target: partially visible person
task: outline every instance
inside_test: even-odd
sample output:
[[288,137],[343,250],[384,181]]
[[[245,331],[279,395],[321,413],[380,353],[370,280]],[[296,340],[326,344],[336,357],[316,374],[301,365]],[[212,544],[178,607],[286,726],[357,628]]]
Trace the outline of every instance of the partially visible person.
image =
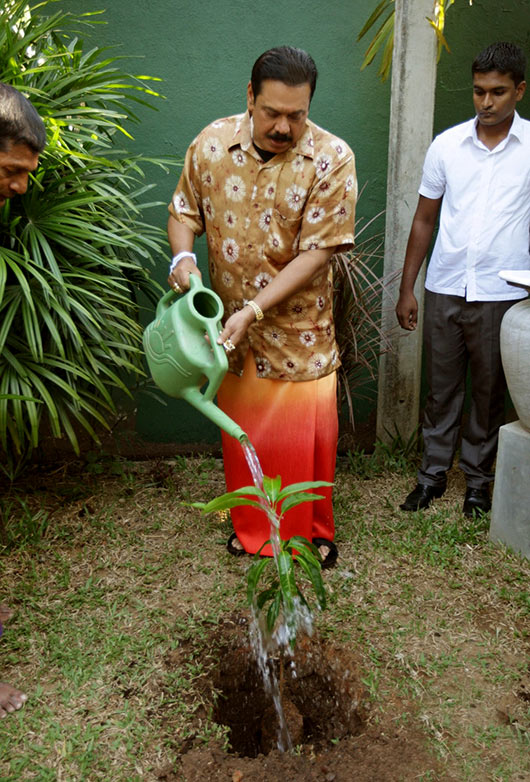
[[[21,708],[27,699],[27,695],[19,690],[4,682],[0,682],[0,718],[4,718],[9,714]],[[6,604],[0,604],[0,638],[3,632],[3,623],[12,617],[12,612]]]
[[19,91],[8,85],[0,83],[0,208],[4,205],[6,200],[26,192],[29,174],[37,169],[40,154],[44,148],[46,141],[46,135],[44,123],[32,105]]
[[[8,85],[0,83],[0,209],[9,198],[26,193],[28,185],[29,174],[37,169],[40,154],[44,148],[46,141],[46,133],[44,123],[32,105],[19,91]],[[27,699],[27,695],[6,683],[0,681],[0,719],[21,708]],[[0,635],[2,628],[2,622],[7,620],[11,615],[11,611],[4,605],[0,605]]]
[[[221,408],[247,432],[266,475],[282,477],[283,484],[315,480],[333,481],[337,446],[336,373],[339,363],[332,313],[332,254],[353,247],[357,185],[353,152],[345,142],[310,121],[308,116],[317,78],[316,64],[307,52],[287,45],[266,51],[255,61],[246,93],[247,112],[213,122],[190,144],[183,172],[170,206],[168,233],[173,256],[168,283],[181,291],[189,287],[189,274],[198,274],[192,250],[195,238],[206,231],[211,285],[223,301],[226,317],[220,339],[229,355],[229,370],[217,396]],[[316,542],[328,567],[337,560],[330,488],[321,490],[326,499],[297,506],[282,521],[281,536],[286,539],[296,534]],[[227,545],[231,554],[256,553],[270,536],[269,519],[255,508],[234,508],[231,515],[235,530]],[[222,432],[225,473],[228,491],[252,482],[239,442]]]
[[423,423],[424,455],[416,486],[400,507],[407,512],[425,508],[445,492],[447,475],[453,461],[461,424],[468,366],[471,378],[471,410],[461,438],[460,466],[468,483],[462,510],[466,516],[491,510],[490,489],[500,427],[503,422],[506,385],[500,355],[500,325],[505,312],[517,300],[526,296],[525,292],[498,277],[500,269],[530,270],[529,234],[530,228],[530,122],[521,118],[515,109],[525,93],[525,55],[517,45],[502,42],[493,44],[479,54],[472,64],[473,100],[477,117],[451,128],[435,138],[426,155],[418,205],[409,237],[396,312],[401,327],[413,331],[417,326],[418,305],[412,289],[426,255],[441,207],[439,231],[426,275],[424,334],[427,379],[429,388]]

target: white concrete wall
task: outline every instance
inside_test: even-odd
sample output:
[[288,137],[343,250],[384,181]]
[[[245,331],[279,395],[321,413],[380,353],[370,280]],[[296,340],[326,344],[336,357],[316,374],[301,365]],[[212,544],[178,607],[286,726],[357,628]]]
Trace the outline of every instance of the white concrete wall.
[[[396,0],[396,15],[392,75],[392,88],[388,164],[384,276],[402,270],[407,240],[418,197],[417,193],[425,154],[432,137],[436,74],[436,36],[426,17],[433,17],[433,0]],[[379,372],[377,425],[377,438],[389,442],[398,431],[406,440],[418,425],[421,369],[421,337],[424,270],[415,285],[420,309],[417,332],[404,332],[397,325],[395,335],[391,341],[392,349],[381,357]],[[383,327],[385,331],[397,322],[394,310],[399,284],[399,277],[383,300]]]

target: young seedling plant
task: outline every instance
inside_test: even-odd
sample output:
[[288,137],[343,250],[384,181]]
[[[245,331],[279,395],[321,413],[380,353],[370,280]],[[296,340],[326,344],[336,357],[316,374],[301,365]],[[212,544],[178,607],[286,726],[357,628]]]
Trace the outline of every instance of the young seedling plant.
[[[261,627],[266,626],[270,638],[277,637],[280,646],[289,646],[292,652],[296,643],[296,636],[301,624],[300,615],[311,615],[311,601],[304,592],[299,576],[305,577],[314,593],[314,599],[319,609],[323,610],[326,605],[326,595],[321,573],[321,557],[317,547],[305,537],[297,535],[283,541],[279,535],[281,521],[287,512],[301,503],[323,499],[322,495],[310,493],[310,490],[334,485],[324,481],[310,481],[291,484],[282,488],[280,475],[275,478],[263,476],[263,488],[248,486],[224,494],[207,503],[197,502],[191,504],[205,514],[229,510],[238,506],[253,506],[266,513],[271,523],[271,538],[265,542],[256,554],[247,574],[247,601]],[[275,557],[260,556],[262,550],[270,542]],[[286,634],[276,632],[280,626],[286,628]]]

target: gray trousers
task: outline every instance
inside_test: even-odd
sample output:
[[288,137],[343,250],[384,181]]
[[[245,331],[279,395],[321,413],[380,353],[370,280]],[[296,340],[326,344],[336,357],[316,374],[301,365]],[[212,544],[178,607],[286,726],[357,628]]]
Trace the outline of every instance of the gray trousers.
[[424,339],[426,370],[429,392],[424,414],[423,430],[424,452],[421,468],[418,473],[418,482],[442,488],[446,486],[446,473],[451,468],[459,436],[466,390],[466,379],[469,366],[471,382],[471,406],[468,421],[462,433],[460,467],[465,474],[468,488],[485,488],[493,479],[492,468],[497,448],[499,427],[504,423],[504,408],[506,385],[501,361],[499,344],[500,326],[504,314],[516,301],[469,302],[463,297],[434,293],[425,290]]

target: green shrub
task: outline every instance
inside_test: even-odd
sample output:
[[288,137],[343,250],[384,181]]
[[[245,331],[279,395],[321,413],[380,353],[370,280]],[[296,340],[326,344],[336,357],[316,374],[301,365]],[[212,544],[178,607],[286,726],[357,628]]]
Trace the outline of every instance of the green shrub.
[[150,278],[148,268],[164,247],[165,233],[144,220],[144,210],[157,204],[145,203],[145,194],[152,186],[144,181],[144,164],[165,165],[165,161],[130,154],[119,145],[132,138],[126,126],[138,120],[131,108],[137,104],[150,105],[151,97],[160,97],[150,86],[152,78],[124,73],[118,60],[97,47],[86,50],[72,31],[74,26],[91,28],[96,24],[92,14],[76,18],[64,11],[51,13],[52,0],[47,0],[31,9],[21,0],[10,0],[0,10],[0,79],[27,95],[46,124],[48,143],[26,194],[7,202],[0,214],[0,441],[9,458],[18,463],[38,445],[45,428],[55,437],[66,436],[76,451],[81,427],[97,441],[97,426],[109,427],[116,412],[116,391],[130,393],[127,384],[143,375],[139,302],[158,298],[158,287]]

